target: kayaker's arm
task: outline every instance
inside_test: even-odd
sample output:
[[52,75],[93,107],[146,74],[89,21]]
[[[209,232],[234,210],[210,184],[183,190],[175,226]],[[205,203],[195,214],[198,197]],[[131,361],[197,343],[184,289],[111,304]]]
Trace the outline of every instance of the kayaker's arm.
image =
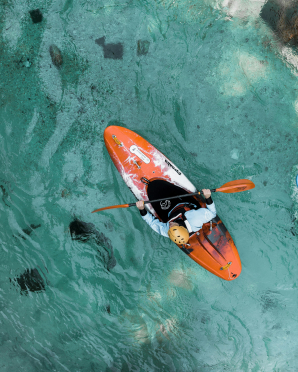
[[186,211],[185,216],[190,224],[194,232],[195,231],[199,231],[202,227],[204,223],[208,223],[211,220],[216,217],[216,208],[214,202],[212,201],[211,194],[210,190],[206,189],[202,190],[206,200],[206,207],[208,208],[200,208],[197,210]]
[[140,211],[141,216],[145,216],[147,214],[147,210],[145,208],[143,209],[138,210]]
[[144,205],[143,201],[140,201],[136,203],[136,205],[140,211],[142,218],[154,231],[163,236],[168,237],[169,223],[164,223],[160,221],[156,218],[150,213],[148,213],[144,207]]
[[206,204],[207,209],[212,213],[215,214],[211,219],[215,217],[216,215],[216,210],[215,205],[211,197],[211,191],[208,189],[203,189],[202,191],[205,198]]
[[213,202],[212,197],[211,199],[211,195],[209,198],[205,199],[206,200],[206,204],[209,205],[211,205]]

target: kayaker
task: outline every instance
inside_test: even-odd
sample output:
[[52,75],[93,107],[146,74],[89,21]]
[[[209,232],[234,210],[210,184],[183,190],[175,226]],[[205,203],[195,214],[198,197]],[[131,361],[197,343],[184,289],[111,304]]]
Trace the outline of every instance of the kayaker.
[[180,244],[186,244],[189,239],[190,233],[195,232],[201,229],[204,223],[206,223],[216,217],[216,210],[215,205],[211,197],[211,191],[208,189],[203,189],[202,191],[205,198],[207,208],[192,209],[190,205],[183,204],[176,206],[173,211],[169,213],[169,222],[161,222],[145,209],[144,202],[143,200],[137,202],[136,205],[139,210],[143,220],[156,232],[163,236],[168,237],[174,242]]

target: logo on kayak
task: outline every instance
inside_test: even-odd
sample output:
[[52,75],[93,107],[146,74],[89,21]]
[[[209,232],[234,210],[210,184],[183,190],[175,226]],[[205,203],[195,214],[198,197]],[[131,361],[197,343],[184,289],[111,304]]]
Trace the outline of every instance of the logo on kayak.
[[168,200],[164,200],[166,201],[161,201],[160,204],[162,210],[166,210],[170,208],[171,204],[172,203]]
[[123,143],[114,135],[112,135],[112,137],[114,141],[118,146],[122,147],[123,145]]
[[142,152],[139,149],[136,145],[132,145],[130,148],[130,152],[134,154],[139,158],[145,163],[148,164],[150,163],[150,159]]
[[172,164],[166,159],[165,160],[166,164],[172,168],[180,175],[181,175],[181,172]]

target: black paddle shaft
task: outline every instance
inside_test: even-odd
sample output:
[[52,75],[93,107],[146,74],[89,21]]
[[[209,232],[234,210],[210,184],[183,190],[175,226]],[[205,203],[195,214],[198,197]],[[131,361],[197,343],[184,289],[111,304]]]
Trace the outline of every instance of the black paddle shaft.
[[[193,196],[202,194],[202,192],[200,191],[198,191],[194,193],[189,193],[181,195],[174,196],[166,198],[157,199],[153,200],[144,201],[144,204],[152,203],[156,202],[163,201],[171,199],[181,198],[189,196]],[[128,206],[131,207],[136,205],[136,203],[129,203]],[[216,192],[216,189],[212,189],[211,192]]]

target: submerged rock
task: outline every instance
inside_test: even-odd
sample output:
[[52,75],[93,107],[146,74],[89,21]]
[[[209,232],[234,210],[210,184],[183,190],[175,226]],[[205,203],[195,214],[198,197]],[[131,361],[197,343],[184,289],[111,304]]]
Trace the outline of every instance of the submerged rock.
[[63,189],[61,193],[62,198],[67,198],[71,194],[69,190],[65,189]]
[[69,227],[71,235],[71,238],[74,240],[86,241],[90,238],[92,237],[93,231],[95,227],[92,223],[86,223],[77,219],[76,219],[70,223]]
[[40,10],[38,9],[33,10],[29,11],[31,18],[34,24],[35,23],[39,23],[43,20],[43,16]]
[[146,40],[138,40],[137,45],[137,54],[138,56],[145,55],[147,54],[149,50],[150,42]]
[[283,43],[289,43],[289,42],[293,45],[298,45],[298,1],[296,0],[282,1],[284,0],[268,0],[263,7],[260,14],[263,19],[271,28],[276,34]]
[[29,290],[31,292],[37,292],[44,291],[45,289],[45,284],[43,279],[36,268],[32,268],[34,269],[26,269],[25,272],[18,277],[13,279],[14,280],[9,280],[15,285],[16,283],[20,286],[21,290],[21,294],[28,294]]
[[96,45],[97,44],[101,46],[104,46],[105,42],[105,37],[102,37],[95,40]]
[[274,310],[282,306],[282,305],[279,292],[267,290],[261,297],[260,300],[263,312],[263,313],[267,311]]
[[[26,235],[30,236],[33,231],[34,230],[40,227],[42,225],[40,224],[36,225],[32,224],[29,224],[31,225],[27,228],[22,229],[22,230]],[[26,237],[20,234],[17,235],[19,236],[24,240],[26,240]]]
[[31,223],[29,228],[22,229],[25,234],[30,235],[33,231],[34,230],[40,227],[42,225],[40,224],[36,225],[32,224]]
[[3,185],[0,185],[0,187],[2,191],[2,200],[5,205],[9,207],[10,207],[6,202],[7,198],[8,200],[9,195],[7,191]]
[[103,47],[104,54],[104,58],[115,59],[122,59],[123,57],[123,45],[120,43],[115,43],[117,44],[112,43],[108,44],[105,44],[105,36],[101,38],[95,40],[95,43]]
[[78,240],[85,242],[92,238],[96,243],[96,244],[100,246],[104,249],[109,258],[103,257],[102,251],[98,251],[104,259],[107,264],[107,270],[111,269],[116,266],[116,260],[113,253],[113,248],[110,239],[106,237],[103,233],[98,232],[95,227],[92,223],[86,223],[80,220],[76,219],[71,222],[69,226],[71,237],[74,240]]
[[58,68],[60,68],[62,66],[63,62],[63,58],[60,50],[56,45],[52,44],[51,46],[50,44],[49,50],[52,61],[53,64]]

